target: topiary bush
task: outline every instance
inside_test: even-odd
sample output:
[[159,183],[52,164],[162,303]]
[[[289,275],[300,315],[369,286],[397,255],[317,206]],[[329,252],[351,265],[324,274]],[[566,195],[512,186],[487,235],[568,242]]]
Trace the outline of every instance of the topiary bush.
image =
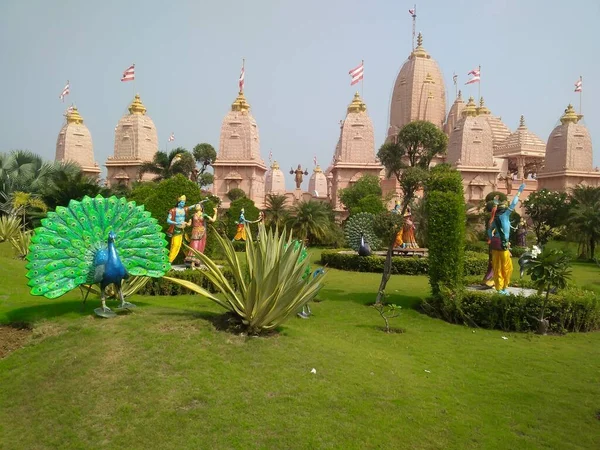
[[[229,239],[233,239],[236,233],[237,227],[236,221],[237,223],[242,208],[245,208],[245,219],[248,221],[253,221],[258,219],[259,209],[257,208],[252,200],[246,197],[243,197],[231,202],[229,210],[225,213],[226,235]],[[257,224],[251,224],[248,232],[252,232],[254,236],[256,236],[257,228]]]
[[[425,311],[433,316],[440,317],[450,322],[491,329],[523,332],[536,331],[538,327],[538,320],[544,299],[544,295],[533,295],[528,297],[511,295],[501,295],[478,291],[451,291],[447,289],[442,289],[439,296],[423,304]],[[568,331],[581,332],[600,330],[600,297],[593,292],[580,289],[566,289],[555,295],[550,294],[545,316],[550,321],[550,331],[557,333],[564,333]]]
[[345,232],[346,242],[349,247],[358,252],[361,240],[361,232],[364,236],[364,240],[369,244],[371,250],[377,250],[381,248],[381,241],[376,235],[373,227],[375,215],[367,212],[360,212],[350,217],[346,223],[344,230]]
[[[356,254],[342,253],[338,250],[324,250],[321,255],[321,259],[320,264],[333,268],[341,270],[363,272],[371,272],[382,273],[385,261],[385,257],[377,255],[373,255],[368,257],[361,257]],[[393,257],[391,274],[416,275],[424,275],[428,273],[429,269],[429,261],[427,257]],[[479,281],[487,269],[488,258],[486,254],[470,252],[465,252],[464,275],[479,275]]]
[[441,285],[452,287],[458,287],[462,285],[462,279],[464,275],[464,265],[466,217],[462,179],[459,172],[445,165],[433,167],[426,185],[425,194],[425,208],[428,224],[429,273],[430,283],[434,297],[439,294]]

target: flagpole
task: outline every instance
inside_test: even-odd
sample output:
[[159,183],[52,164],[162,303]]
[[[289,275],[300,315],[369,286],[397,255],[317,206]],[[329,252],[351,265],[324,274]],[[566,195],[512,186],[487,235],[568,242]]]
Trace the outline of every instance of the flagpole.
[[417,14],[416,7],[416,3],[414,6],[412,18],[413,18],[412,35],[412,51],[414,52],[415,46],[415,42],[416,24],[416,16],[417,18],[416,12]]
[[580,101],[580,106],[579,110],[580,110],[579,114],[582,115],[582,76],[580,76],[580,79],[581,87],[579,91]]
[[[363,99],[364,101],[364,72],[363,73],[363,75],[361,79],[361,96]],[[361,64],[363,67],[363,71],[364,71],[364,66],[364,60],[361,60]]]
[[479,72],[479,77],[478,90],[479,102],[481,102],[481,65],[478,66]]
[[[135,84],[136,83],[135,78],[135,72],[134,72],[133,87],[133,97],[135,98],[136,93]],[[133,63],[134,70],[135,70],[135,63]]]
[[240,93],[243,93],[243,86],[245,83],[245,58],[243,58],[242,69],[242,70],[244,74],[244,78],[242,86],[240,86]]

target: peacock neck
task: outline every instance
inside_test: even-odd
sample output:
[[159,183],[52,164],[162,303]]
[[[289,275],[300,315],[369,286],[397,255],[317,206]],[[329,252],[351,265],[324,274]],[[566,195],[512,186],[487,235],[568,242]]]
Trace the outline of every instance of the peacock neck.
[[118,259],[118,257],[117,252],[115,247],[114,242],[110,241],[108,243],[108,253],[109,259],[113,258],[114,259]]

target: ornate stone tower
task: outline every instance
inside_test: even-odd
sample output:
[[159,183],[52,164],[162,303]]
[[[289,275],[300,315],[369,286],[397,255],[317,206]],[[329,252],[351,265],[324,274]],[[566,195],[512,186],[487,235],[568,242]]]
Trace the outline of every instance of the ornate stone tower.
[[499,172],[499,168],[494,165],[493,148],[493,134],[491,126],[484,116],[478,115],[478,110],[471,96],[462,113],[462,118],[455,126],[448,145],[447,162],[455,166],[462,174],[466,201],[475,202],[481,200],[494,189]]
[[586,184],[592,186],[600,186],[600,172],[593,169],[593,158],[591,137],[587,129],[580,121],[583,116],[576,114],[573,108],[570,104],[560,119],[561,124],[552,131],[547,142],[544,168],[539,172],[537,177],[540,188],[546,188],[552,190],[566,190],[580,184]]
[[375,149],[374,131],[372,122],[367,113],[366,106],[357,92],[352,102],[348,107],[346,119],[341,124],[340,138],[336,147],[333,164],[327,172],[331,182],[330,193],[333,208],[338,211],[343,211],[343,206],[339,200],[339,190],[347,187],[358,180],[362,176],[368,174],[379,176],[383,167],[376,158]]
[[234,188],[241,188],[252,201],[260,208],[264,208],[266,166],[260,155],[260,144],[257,124],[250,111],[250,106],[246,101],[244,95],[241,91],[233,103],[230,110],[223,120],[221,129],[219,150],[214,165],[214,176],[213,193],[221,198],[223,202],[223,207],[227,208],[230,202],[225,194]]
[[536,174],[543,164],[546,150],[546,144],[526,127],[524,115],[520,119],[520,124],[516,131],[509,136],[499,145],[494,148],[494,156],[508,160],[508,170],[511,175],[516,175],[517,180],[521,181]]
[[510,129],[504,124],[500,118],[491,114],[491,112],[485,105],[483,97],[480,97],[479,107],[477,107],[477,114],[481,116],[488,122],[491,128],[492,132],[492,140],[494,149],[496,149],[500,144],[504,142],[511,133]]
[[465,104],[462,98],[462,93],[460,90],[457,97],[455,101],[451,107],[444,125],[444,132],[450,137],[455,127],[458,122],[462,117],[462,112],[465,108]]
[[271,194],[282,195],[286,193],[285,185],[285,181],[284,174],[279,165],[275,160],[271,166],[271,170],[267,172],[265,179],[265,194]]
[[390,123],[388,131],[388,137],[395,136],[404,125],[416,120],[426,120],[431,122],[442,129],[446,118],[446,106],[445,87],[442,73],[437,63],[422,46],[423,40],[420,32],[417,41],[418,45],[401,68],[394,86],[390,109]]
[[89,177],[97,178],[100,173],[100,169],[94,158],[93,147],[91,135],[76,107],[72,107],[72,111],[66,113],[66,122],[61,129],[57,138],[55,160],[58,161],[71,161],[80,165],[83,173]]
[[[109,186],[120,184],[129,185],[140,178],[138,172],[141,165],[145,162],[152,161],[158,149],[158,140],[156,128],[151,118],[146,115],[146,107],[142,104],[139,94],[137,94],[128,109],[130,111],[120,119],[115,131],[114,155],[108,158],[105,164],[107,168],[107,181]],[[150,174],[146,174],[142,179],[147,180],[153,179]]]
[[327,179],[320,166],[318,164],[314,169],[311,177],[309,181],[309,193],[317,198],[326,198],[328,195],[327,183]]

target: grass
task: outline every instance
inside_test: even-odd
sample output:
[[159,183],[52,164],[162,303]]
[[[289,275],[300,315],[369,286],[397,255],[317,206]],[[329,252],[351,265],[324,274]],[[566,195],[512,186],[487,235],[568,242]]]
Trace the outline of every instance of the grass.
[[[403,306],[401,317],[392,320],[391,326],[407,329],[403,334],[385,334],[378,329],[384,325],[376,311],[364,305],[374,300],[381,275],[330,270],[310,320],[291,319],[274,338],[247,338],[216,330],[212,323],[222,310],[199,296],[137,297],[137,311],[108,321],[92,317],[95,299],[81,312],[78,291],[53,301],[28,295],[22,262],[11,259],[5,244],[0,244],[0,323],[26,322],[34,326],[30,343],[0,361],[0,448],[22,449],[129,448],[194,449],[312,448],[507,449],[557,449],[600,448],[600,388],[599,333],[544,336],[506,333],[455,326],[423,315],[411,308],[430,292],[425,276],[392,276],[388,285],[389,301]],[[574,275],[592,283],[600,270],[592,265],[574,268]]]

